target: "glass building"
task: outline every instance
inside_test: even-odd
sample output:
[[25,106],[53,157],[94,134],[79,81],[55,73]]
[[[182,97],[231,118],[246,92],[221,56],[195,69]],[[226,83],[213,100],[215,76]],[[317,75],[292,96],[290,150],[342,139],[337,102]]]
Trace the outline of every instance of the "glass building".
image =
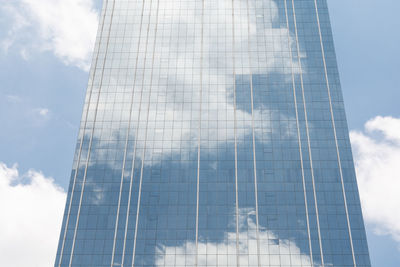
[[55,267],[118,266],[245,266],[260,267],[317,266],[358,267],[370,266],[369,256],[354,168],[326,0],[104,0],[76,150]]

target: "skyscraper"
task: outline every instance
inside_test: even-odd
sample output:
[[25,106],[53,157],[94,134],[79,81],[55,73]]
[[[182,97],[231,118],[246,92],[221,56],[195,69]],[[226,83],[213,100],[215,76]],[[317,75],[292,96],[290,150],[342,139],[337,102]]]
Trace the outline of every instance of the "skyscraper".
[[345,116],[326,0],[104,0],[78,139],[55,266],[141,266],[305,266],[370,266],[368,251]]

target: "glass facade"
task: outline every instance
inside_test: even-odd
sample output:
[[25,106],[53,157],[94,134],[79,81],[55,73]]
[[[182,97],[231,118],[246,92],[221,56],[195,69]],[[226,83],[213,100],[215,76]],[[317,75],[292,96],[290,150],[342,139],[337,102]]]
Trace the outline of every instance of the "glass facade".
[[326,0],[104,0],[73,166],[55,267],[75,266],[250,266],[254,267],[323,266],[370,266],[368,251],[345,116]]

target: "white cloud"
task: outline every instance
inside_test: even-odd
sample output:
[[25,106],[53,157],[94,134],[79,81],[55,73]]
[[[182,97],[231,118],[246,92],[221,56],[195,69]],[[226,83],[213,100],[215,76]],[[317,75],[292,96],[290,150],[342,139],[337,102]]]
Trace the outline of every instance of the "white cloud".
[[5,52],[13,45],[18,45],[21,55],[24,57],[29,54],[27,49],[38,49],[42,51],[50,51],[68,65],[74,65],[87,71],[90,66],[90,61],[94,43],[98,21],[98,16],[97,12],[94,8],[94,0],[18,0],[4,5],[2,9],[13,17],[13,25],[8,33],[8,37],[2,41],[2,47]]
[[49,109],[45,108],[41,108],[37,109],[37,111],[39,114],[40,115],[44,117],[46,117],[49,113]]
[[400,243],[400,142],[400,118],[384,117],[379,116],[367,121],[364,132],[352,131],[350,135],[354,153],[358,181],[364,216],[366,221],[373,226],[378,234],[387,234]]
[[20,50],[20,54],[21,56],[24,60],[28,61],[30,56],[29,53],[26,48],[23,48]]
[[46,125],[52,118],[52,114],[50,110],[46,108],[41,108],[43,107],[39,108],[28,109],[27,116],[26,118],[28,119],[30,124],[35,127],[42,127]]
[[4,163],[0,162],[0,260],[0,266],[27,267],[25,266],[40,267],[53,266],[55,257],[61,224],[63,209],[65,204],[66,194],[63,189],[58,186],[54,183],[53,179],[45,177],[42,173],[32,170],[23,175],[20,175],[16,165],[9,168]]

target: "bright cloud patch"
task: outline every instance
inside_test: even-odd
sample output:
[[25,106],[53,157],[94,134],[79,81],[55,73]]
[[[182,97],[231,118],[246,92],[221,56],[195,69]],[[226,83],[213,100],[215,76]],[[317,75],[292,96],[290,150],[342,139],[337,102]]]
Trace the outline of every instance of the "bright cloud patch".
[[51,178],[46,178],[42,173],[31,170],[24,175],[20,175],[16,165],[10,168],[0,161],[0,262],[0,266],[11,266],[15,267],[38,266],[42,267],[53,266],[56,253],[57,245],[66,195],[62,188],[58,187]]
[[42,116],[47,116],[49,112],[50,111],[46,108],[40,108],[39,110],[38,108],[38,113]]
[[379,116],[372,119],[365,124],[365,131],[361,132],[356,131],[352,131],[350,135],[354,152],[359,186],[364,215],[366,221],[373,225],[378,234],[390,234],[396,241],[400,242],[400,196],[399,192],[400,188],[400,119],[391,117],[381,117]]
[[2,41],[3,50],[8,50],[8,48],[14,45],[19,46],[21,56],[25,59],[29,59],[29,49],[33,49],[37,48],[44,51],[51,51],[67,65],[74,65],[86,70],[89,68],[98,22],[98,15],[96,10],[94,9],[93,0],[21,0],[17,1],[10,1],[11,3],[4,4],[2,8],[6,13],[11,14],[14,20],[13,25],[8,33],[8,37]]

